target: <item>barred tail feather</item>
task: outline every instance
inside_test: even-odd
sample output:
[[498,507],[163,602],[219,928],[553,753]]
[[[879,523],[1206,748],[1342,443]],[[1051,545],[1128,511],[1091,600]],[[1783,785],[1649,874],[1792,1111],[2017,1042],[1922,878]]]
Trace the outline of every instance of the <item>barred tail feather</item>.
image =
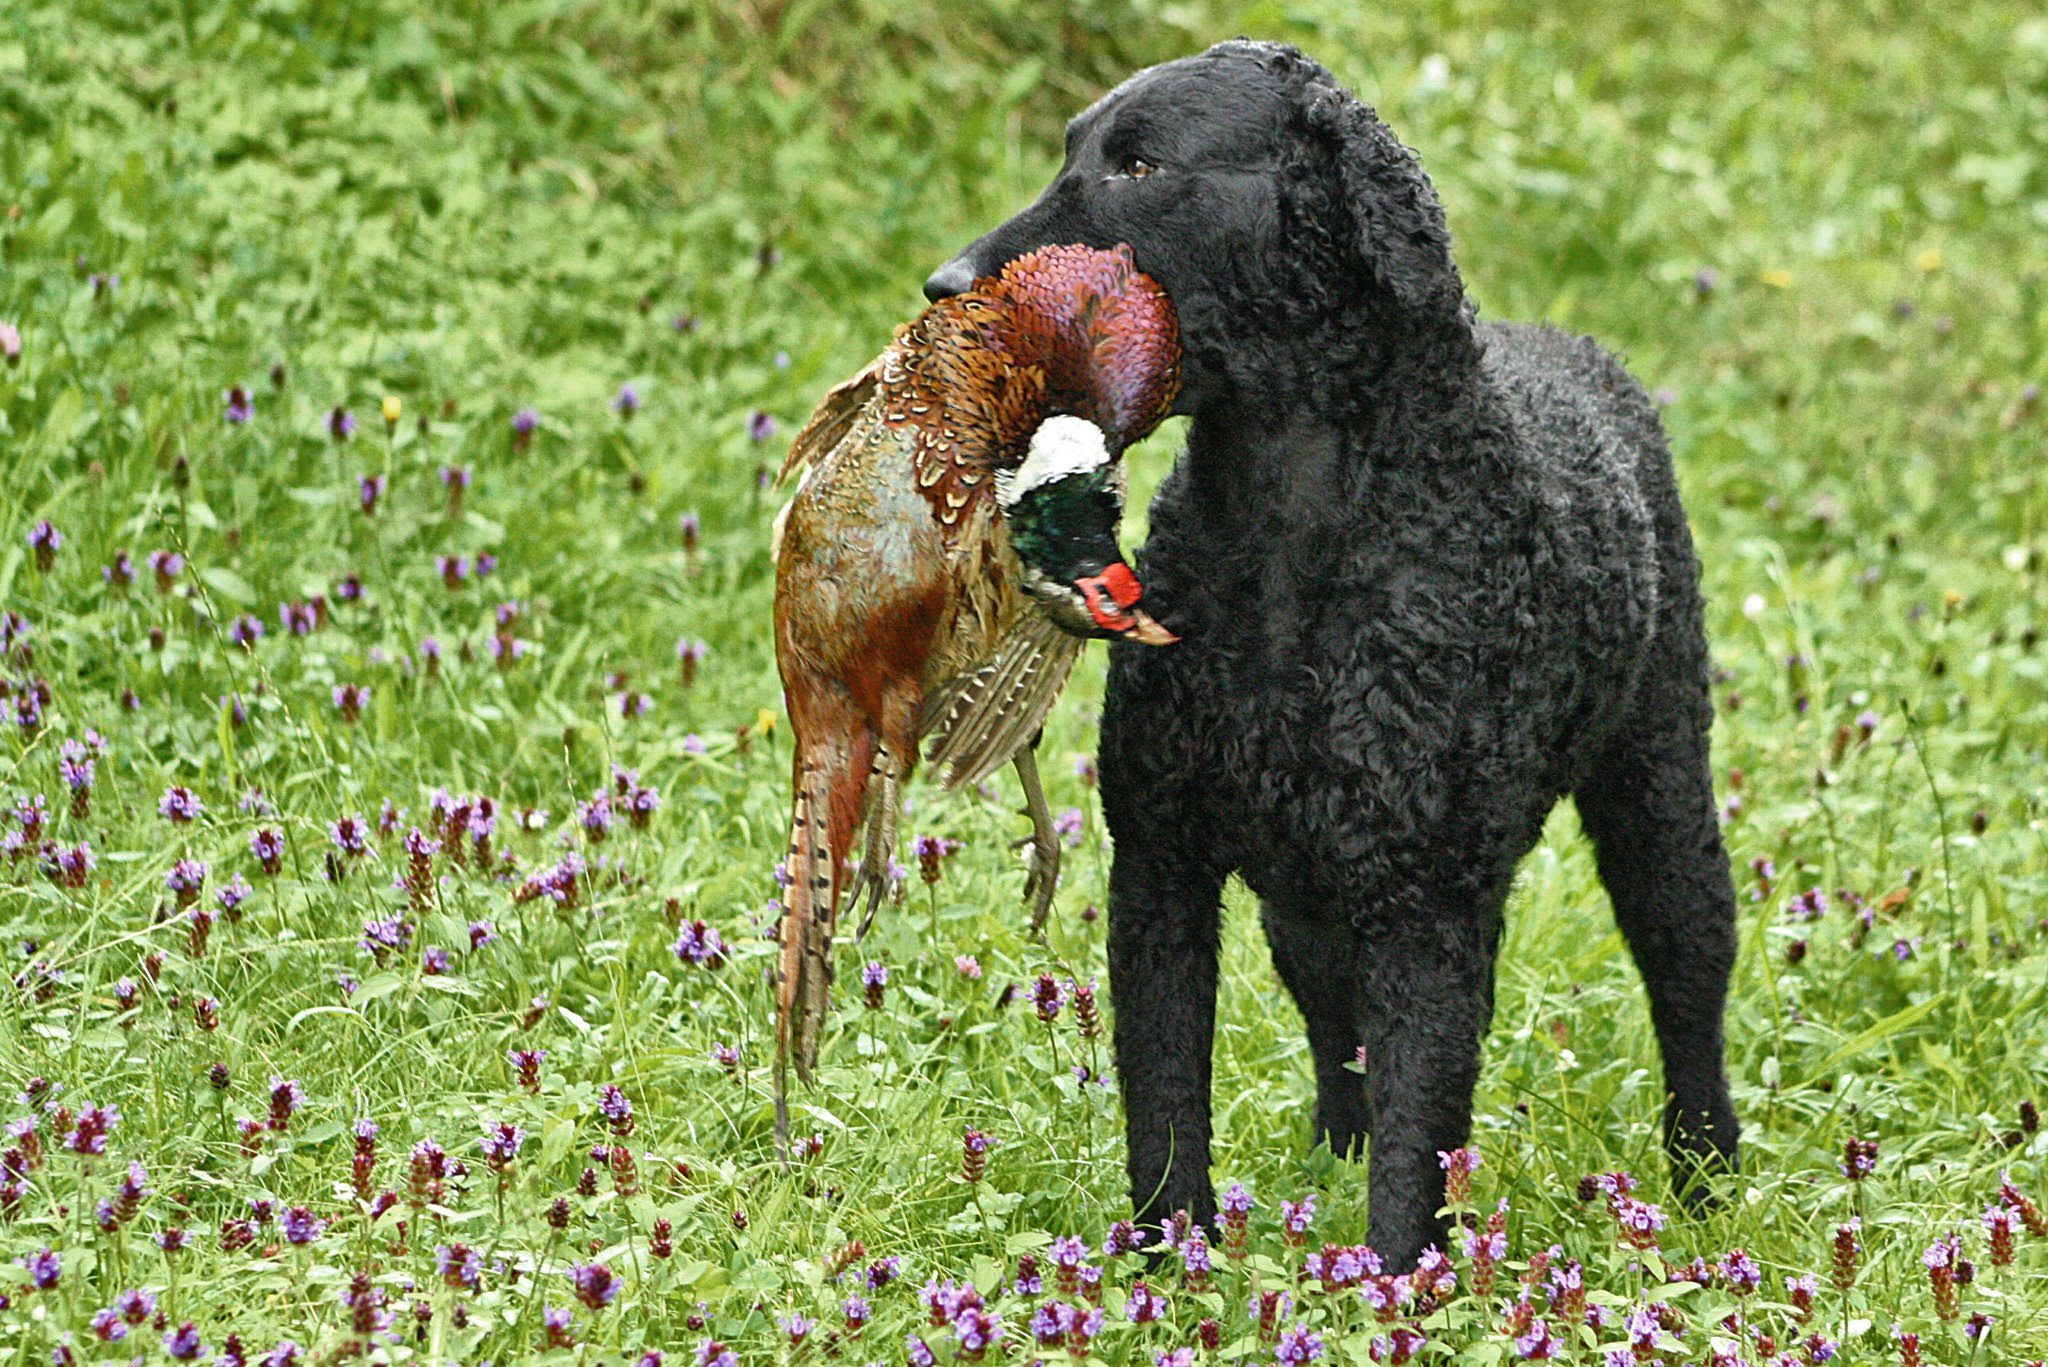
[[807,757],[799,761],[786,869],[790,879],[781,926],[781,964],[778,995],[776,1068],[779,1124],[787,1064],[793,1059],[800,1079],[809,1083],[816,1061],[823,1020],[828,1005],[832,971],[831,948],[836,908],[836,874],[829,836],[829,777],[824,766]]

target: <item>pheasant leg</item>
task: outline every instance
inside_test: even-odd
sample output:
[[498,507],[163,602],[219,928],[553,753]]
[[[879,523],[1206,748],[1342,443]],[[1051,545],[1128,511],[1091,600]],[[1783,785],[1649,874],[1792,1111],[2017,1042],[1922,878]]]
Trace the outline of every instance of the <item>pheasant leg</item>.
[[1019,751],[1013,760],[1026,800],[1026,813],[1032,821],[1033,833],[1022,843],[1028,847],[1024,900],[1032,906],[1029,928],[1033,936],[1041,936],[1053,903],[1061,864],[1060,845],[1035,761],[1036,738],[1030,744]]
[[860,872],[854,886],[852,906],[858,907],[864,897],[866,902],[855,936],[856,940],[864,938],[888,889],[890,864],[897,844],[901,806],[900,790],[902,765],[885,746],[878,748],[872,769],[874,805],[867,821],[867,839]]

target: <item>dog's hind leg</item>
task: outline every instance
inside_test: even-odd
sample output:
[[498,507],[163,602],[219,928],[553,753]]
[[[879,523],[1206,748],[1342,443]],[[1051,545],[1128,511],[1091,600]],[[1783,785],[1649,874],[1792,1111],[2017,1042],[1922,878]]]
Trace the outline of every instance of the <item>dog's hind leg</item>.
[[1583,824],[1594,841],[1599,871],[1647,990],[1666,1077],[1665,1139],[1676,1187],[1694,1201],[1711,1195],[1697,1180],[1703,1171],[1735,1167],[1738,1127],[1724,1069],[1723,1013],[1736,947],[1735,894],[1718,826],[1709,762],[1704,673],[1689,666],[1647,676],[1639,700],[1608,751],[1575,793]]
[[1262,920],[1276,969],[1304,1018],[1315,1067],[1317,1090],[1315,1137],[1340,1157],[1362,1157],[1370,1120],[1364,1076],[1355,1069],[1363,1043],[1362,1019],[1363,989],[1359,971],[1357,934],[1344,921],[1310,915],[1281,901],[1267,899],[1262,902]]

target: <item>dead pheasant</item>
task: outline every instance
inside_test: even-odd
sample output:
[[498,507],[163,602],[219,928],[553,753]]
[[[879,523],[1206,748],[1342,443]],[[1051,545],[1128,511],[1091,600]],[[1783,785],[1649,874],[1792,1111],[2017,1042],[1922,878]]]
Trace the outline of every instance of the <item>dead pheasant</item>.
[[923,739],[946,787],[976,782],[1007,761],[1016,763],[1035,830],[1027,894],[1038,926],[1051,902],[1059,849],[1032,755],[1038,731],[1086,637],[1123,637],[1154,645],[1176,639],[1136,605],[1142,590],[1115,543],[1123,490],[1122,452],[1166,416],[1178,385],[1178,333],[1171,303],[1122,248],[1051,247],[1027,255],[906,324],[876,362],[830,392],[794,443],[782,474],[807,466],[800,487],[776,523],[775,645],[797,749],[778,1015],[778,1127],[788,1058],[808,1082],[829,997],[831,946],[854,837],[865,820],[867,839],[853,895],[873,908],[883,893],[906,781]]

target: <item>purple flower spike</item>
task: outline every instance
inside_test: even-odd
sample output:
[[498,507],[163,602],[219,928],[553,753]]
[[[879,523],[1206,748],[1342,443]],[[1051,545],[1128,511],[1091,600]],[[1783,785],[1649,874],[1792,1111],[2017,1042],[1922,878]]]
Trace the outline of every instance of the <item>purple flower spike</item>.
[[159,815],[175,824],[184,824],[196,820],[204,811],[203,803],[191,790],[178,784],[166,789],[159,801]]
[[206,1352],[206,1346],[200,1339],[199,1332],[194,1322],[186,1321],[165,1335],[163,1340],[166,1353],[175,1360],[184,1361],[196,1360]]
[[304,1247],[315,1242],[325,1233],[328,1222],[318,1218],[305,1206],[294,1206],[287,1209],[281,1217],[280,1225],[286,1241],[294,1246]]
[[46,519],[38,522],[28,535],[28,542],[31,548],[39,571],[48,572],[54,565],[56,553],[61,547],[65,539],[62,533]]
[[603,1309],[618,1295],[620,1284],[615,1274],[606,1266],[594,1263],[574,1265],[568,1273],[578,1300],[592,1311]]
[[38,1291],[50,1291],[57,1287],[61,1279],[61,1262],[60,1255],[47,1246],[21,1259],[22,1265],[28,1272],[32,1286]]

